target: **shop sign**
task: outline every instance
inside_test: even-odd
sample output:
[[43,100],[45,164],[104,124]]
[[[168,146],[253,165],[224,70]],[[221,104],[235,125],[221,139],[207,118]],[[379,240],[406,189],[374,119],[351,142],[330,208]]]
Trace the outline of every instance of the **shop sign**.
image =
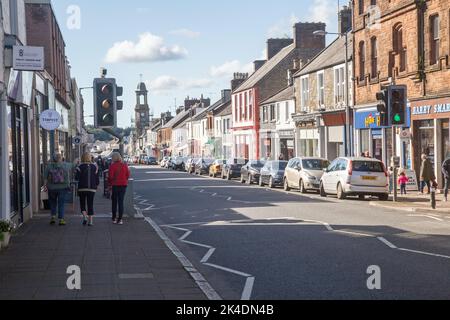
[[[379,112],[375,109],[370,108],[372,109],[369,111],[356,112],[355,115],[355,128],[358,129],[380,129],[385,128],[387,127],[381,126],[381,116]],[[405,126],[406,127],[410,127],[410,115],[411,113],[409,107],[408,109],[408,113],[406,118],[407,122]]]
[[59,113],[55,110],[49,109],[41,113],[40,118],[40,124],[42,128],[48,131],[53,131],[59,128],[61,124],[61,117]]
[[427,115],[434,114],[449,113],[450,111],[450,103],[445,103],[447,104],[441,104],[429,105],[413,107],[412,110],[413,108],[412,114],[415,115]]
[[45,66],[44,63],[44,47],[20,46],[13,46],[13,70],[30,71],[43,71]]

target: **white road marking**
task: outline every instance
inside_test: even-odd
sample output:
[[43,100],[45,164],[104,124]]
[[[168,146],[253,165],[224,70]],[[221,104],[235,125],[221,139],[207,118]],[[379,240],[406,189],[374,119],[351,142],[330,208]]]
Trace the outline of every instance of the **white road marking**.
[[254,285],[255,279],[255,277],[248,277],[246,282],[244,290],[242,294],[241,300],[244,301],[248,301],[250,300]]
[[372,238],[373,236],[373,235],[361,233],[348,231],[342,230],[334,230],[335,232],[340,233],[352,235],[364,237],[368,237]]
[[450,256],[443,255],[439,254],[437,254],[421,251],[414,250],[401,248],[398,248],[398,250],[406,252],[414,253],[424,255],[430,256],[447,259],[450,259]]
[[435,217],[436,216],[426,215],[415,214],[417,215],[412,214],[407,216],[412,217],[424,217],[432,219],[438,221],[442,222],[445,220]]
[[215,252],[216,250],[215,248],[211,248],[203,258],[200,262],[204,264],[207,263],[207,262]]
[[204,180],[200,178],[164,178],[162,179],[151,179],[135,180],[134,182],[142,183],[143,182],[153,182],[170,181],[193,181]]
[[206,263],[204,264],[210,267],[231,273],[237,275],[248,278],[249,277],[251,277],[252,276],[246,273],[235,270],[221,266],[209,263]]
[[397,249],[399,248],[384,238],[382,237],[377,237],[378,241],[379,240],[390,248],[393,249]]

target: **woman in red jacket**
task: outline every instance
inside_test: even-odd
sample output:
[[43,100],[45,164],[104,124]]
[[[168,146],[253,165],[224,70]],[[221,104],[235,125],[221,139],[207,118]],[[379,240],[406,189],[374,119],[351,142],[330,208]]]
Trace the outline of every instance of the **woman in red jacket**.
[[[109,175],[108,179],[109,185],[112,189],[112,215],[113,223],[116,224],[123,225],[124,204],[124,200],[130,176],[130,171],[127,165],[123,161],[121,155],[118,153],[114,153],[112,157],[112,164],[109,169]],[[117,209],[119,211],[119,215],[117,218]]]

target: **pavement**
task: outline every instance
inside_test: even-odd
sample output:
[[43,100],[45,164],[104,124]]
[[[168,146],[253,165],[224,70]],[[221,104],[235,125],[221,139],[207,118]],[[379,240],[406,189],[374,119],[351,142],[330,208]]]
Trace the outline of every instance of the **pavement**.
[[[123,226],[113,225],[111,219],[110,202],[99,192],[96,198],[96,218],[94,227],[82,226],[80,216],[75,213],[79,210],[76,204],[74,213],[72,206],[68,204],[67,227],[49,226],[49,213],[43,212],[25,224],[13,235],[10,247],[0,252],[0,300],[182,300],[206,300],[206,295],[200,288],[197,282],[180,262],[154,228],[145,219],[125,218]],[[68,290],[67,281],[70,276],[67,272],[69,266],[79,266],[81,273],[81,290]]]
[[139,212],[158,226],[222,298],[226,300],[351,300],[355,299],[382,300],[450,299],[450,214],[421,214],[371,206],[372,199],[361,200],[357,198],[341,201],[334,197],[322,198],[314,193],[303,195],[296,191],[286,192],[279,188],[274,190],[257,186],[245,186],[236,181],[227,181],[175,172],[153,167],[137,167],[135,173],[134,189],[139,199]]
[[450,215],[450,202],[444,202],[444,194],[436,194],[436,209],[431,208],[431,202],[430,195],[424,194],[420,194],[417,192],[411,192],[406,195],[401,195],[399,194],[397,202],[393,202],[391,197],[390,201],[383,202],[379,201],[372,201],[370,204],[377,207],[396,210],[404,211],[408,212],[425,213],[431,213],[446,214]]

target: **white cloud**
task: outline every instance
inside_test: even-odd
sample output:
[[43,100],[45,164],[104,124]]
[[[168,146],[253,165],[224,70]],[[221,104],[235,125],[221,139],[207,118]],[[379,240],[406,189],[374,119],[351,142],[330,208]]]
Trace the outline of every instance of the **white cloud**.
[[170,32],[169,33],[173,35],[180,36],[188,38],[197,38],[201,35],[200,32],[196,32],[185,28],[182,29],[174,30]]
[[251,73],[253,70],[253,63],[243,64],[238,60],[232,60],[234,61],[229,61],[219,66],[212,66],[210,69],[210,75],[213,77],[226,77],[231,76],[236,72],[240,72]]
[[330,25],[331,20],[336,14],[336,6],[333,1],[329,0],[313,0],[313,1],[309,8],[309,16],[312,21],[317,22],[324,22],[328,25]]
[[160,37],[147,32],[139,36],[139,41],[136,43],[127,40],[125,41],[115,43],[108,51],[105,59],[106,63],[133,62],[135,63],[140,62],[147,62],[164,61],[181,59],[186,57],[188,53],[186,49],[176,45],[168,47],[164,43],[164,39]]
[[270,38],[291,38],[293,33],[293,28],[294,24],[298,22],[299,18],[293,13],[290,15],[292,16],[282,19],[268,29],[267,36]]
[[146,81],[147,85],[152,92],[156,94],[162,93],[173,90],[194,89],[208,88],[212,86],[215,82],[211,79],[202,78],[200,79],[196,79],[180,80],[174,77],[166,75],[164,75],[150,81]]

